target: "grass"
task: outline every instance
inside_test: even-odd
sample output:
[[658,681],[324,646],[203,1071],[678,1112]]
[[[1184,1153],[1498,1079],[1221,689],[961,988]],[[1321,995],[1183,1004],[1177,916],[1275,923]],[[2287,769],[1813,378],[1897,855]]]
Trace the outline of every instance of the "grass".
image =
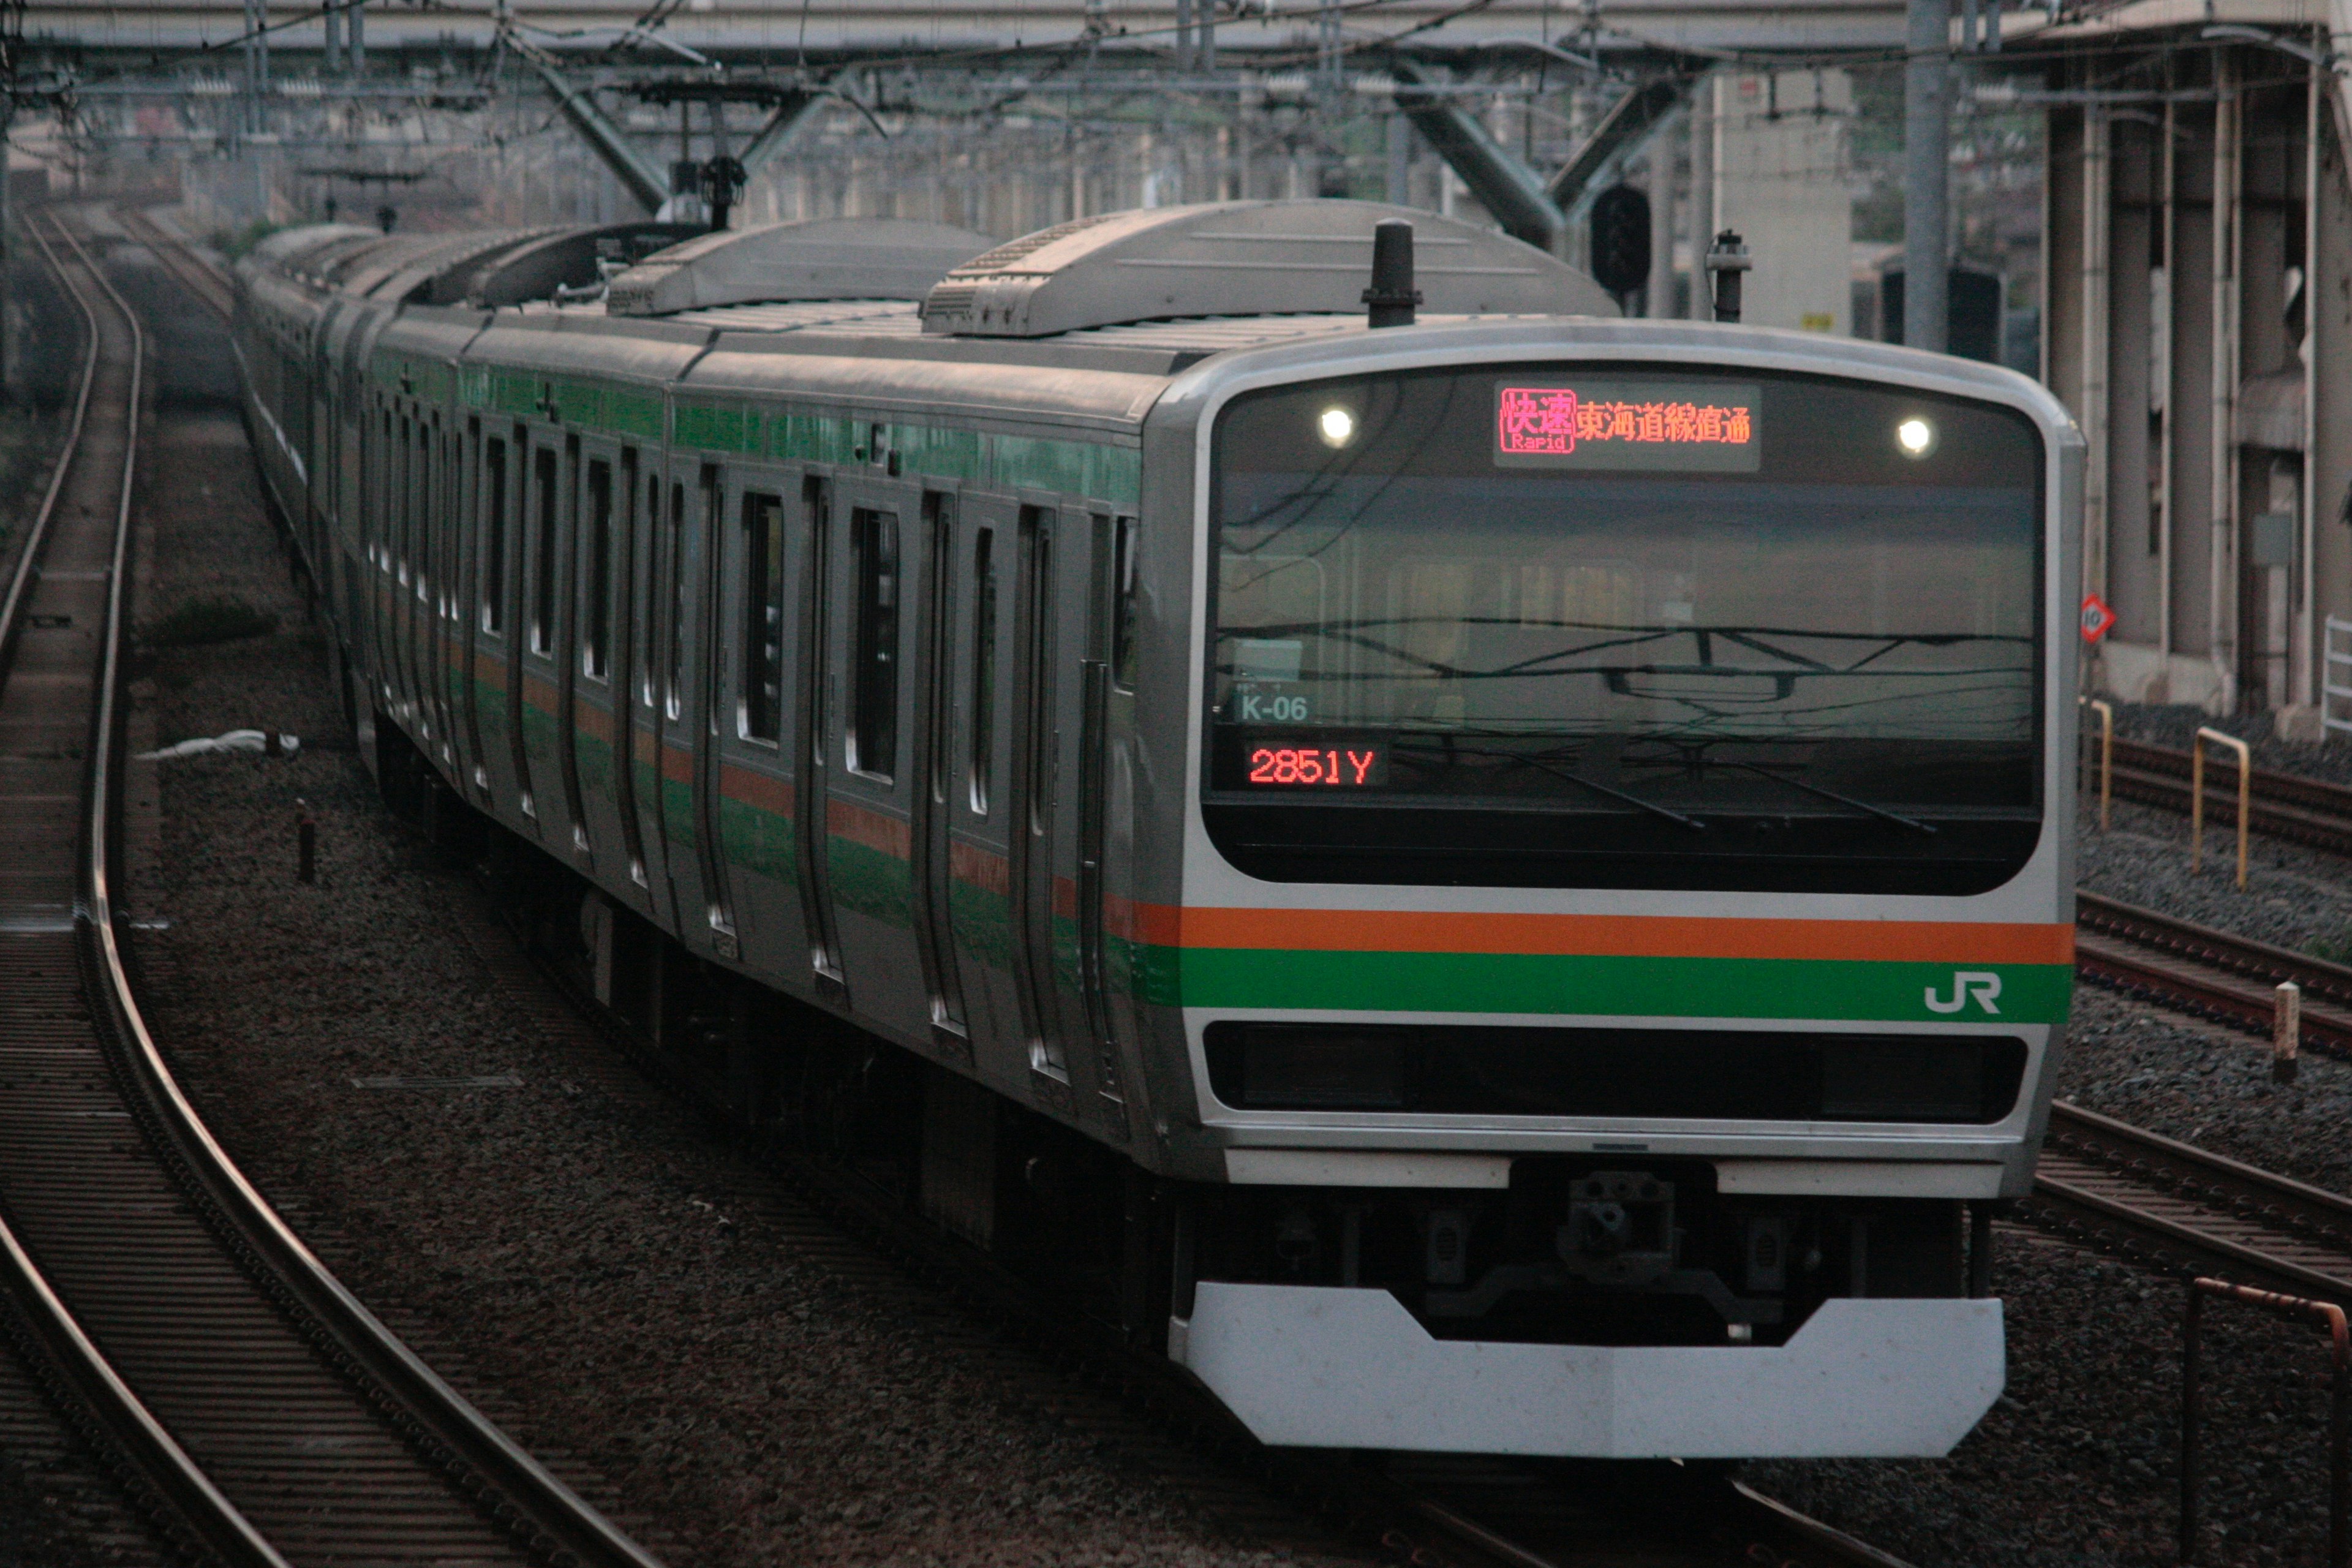
[[216,595],[185,600],[149,628],[144,640],[151,647],[190,647],[227,642],[268,635],[278,630],[277,616],[256,609],[235,596]]

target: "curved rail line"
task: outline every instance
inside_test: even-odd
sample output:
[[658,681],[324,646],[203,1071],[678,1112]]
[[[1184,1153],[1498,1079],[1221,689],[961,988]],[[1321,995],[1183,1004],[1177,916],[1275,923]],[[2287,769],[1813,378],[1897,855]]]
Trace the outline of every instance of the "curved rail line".
[[194,255],[187,244],[138,208],[126,203],[112,209],[124,228],[152,252],[168,274],[226,321],[234,317],[234,293],[232,285],[214,268]]
[[440,1381],[331,1277],[221,1152],[179,1089],[145,1025],[125,973],[110,879],[133,494],[139,462],[145,347],[141,323],[69,226],[45,211],[26,226],[89,325],[92,351],[68,447],[0,616],[0,1281],[16,1333],[64,1411],[111,1454],[165,1529],[201,1554],[245,1568],[346,1562],[487,1564],[534,1561],[591,1568],[656,1568],[656,1563]]

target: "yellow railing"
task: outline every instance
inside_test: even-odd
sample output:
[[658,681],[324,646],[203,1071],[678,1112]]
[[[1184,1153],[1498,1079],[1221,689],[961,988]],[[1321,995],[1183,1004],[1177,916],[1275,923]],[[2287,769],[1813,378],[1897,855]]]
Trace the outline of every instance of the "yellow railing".
[[2109,829],[2111,822],[2112,767],[2114,731],[2114,706],[2105,700],[2086,697],[2078,697],[2078,706],[2097,712],[2100,721],[2099,784],[2099,826],[2102,833]]
[[2210,742],[2233,749],[2238,760],[2237,839],[2236,886],[2242,890],[2247,885],[2248,848],[2251,784],[2251,749],[2247,742],[2210,728],[2199,727],[2192,747],[2192,875],[2200,868],[2205,795],[2204,778],[2207,742]]

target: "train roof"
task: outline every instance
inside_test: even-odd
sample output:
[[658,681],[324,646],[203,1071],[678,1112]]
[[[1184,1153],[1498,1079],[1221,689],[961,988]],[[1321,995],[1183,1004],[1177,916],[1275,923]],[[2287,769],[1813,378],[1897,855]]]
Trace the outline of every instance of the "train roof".
[[1360,306],[1370,276],[1375,227],[1400,219],[1414,228],[1414,283],[1428,311],[1440,315],[1619,315],[1617,304],[1596,282],[1547,253],[1506,235],[1420,210],[1383,204],[1327,200],[1210,203],[1108,214],[1043,229],[974,258],[949,273],[927,296],[922,312],[926,334],[1029,340],[1116,325],[1188,318],[1284,316],[1351,311]]
[[991,247],[989,237],[955,226],[898,219],[828,218],[705,234],[659,252],[612,280],[607,309],[617,315],[664,315],[716,306],[854,300],[919,301],[950,269]]

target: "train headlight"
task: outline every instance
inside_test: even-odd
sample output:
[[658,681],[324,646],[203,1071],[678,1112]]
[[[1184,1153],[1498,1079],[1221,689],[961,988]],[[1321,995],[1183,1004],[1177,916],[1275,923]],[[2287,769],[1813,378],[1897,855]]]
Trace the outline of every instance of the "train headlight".
[[1355,416],[1347,408],[1336,405],[1325,408],[1318,416],[1317,426],[1319,437],[1327,446],[1335,448],[1344,447],[1351,442],[1356,432],[1357,423]]
[[1916,458],[1923,458],[1932,452],[1937,444],[1937,433],[1933,424],[1923,417],[1913,416],[1903,419],[1896,426],[1895,434],[1897,446],[1906,456]]

